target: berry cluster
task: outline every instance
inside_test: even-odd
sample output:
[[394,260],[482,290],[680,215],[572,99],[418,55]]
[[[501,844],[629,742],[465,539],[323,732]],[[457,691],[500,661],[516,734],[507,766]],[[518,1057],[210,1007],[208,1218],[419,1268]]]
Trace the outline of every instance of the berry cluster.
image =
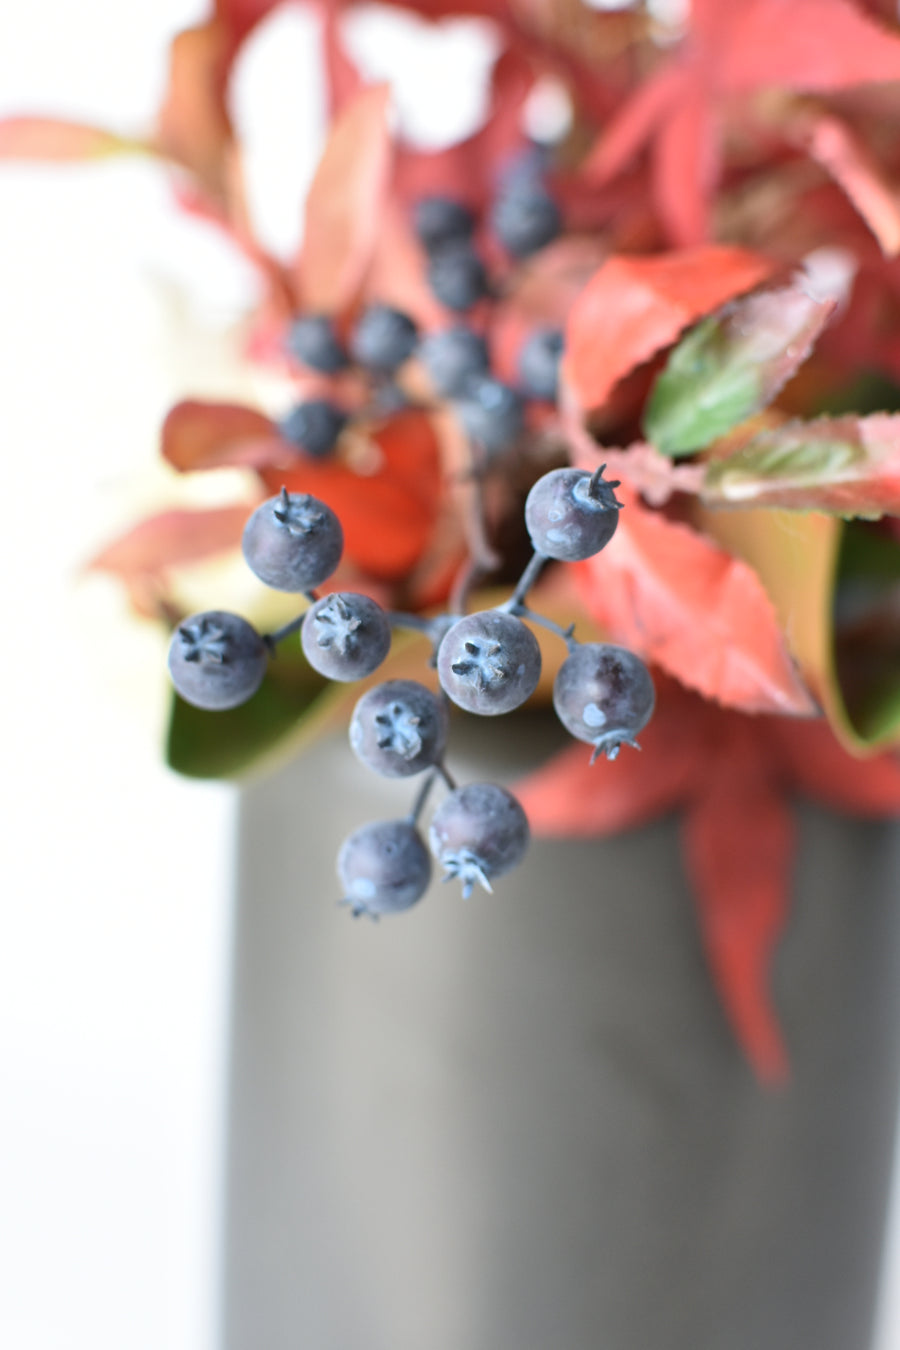
[[[517,388],[491,375],[489,349],[483,335],[463,317],[497,292],[476,244],[477,219],[464,204],[448,197],[430,196],[417,202],[412,225],[425,255],[426,281],[433,295],[455,318],[449,327],[422,337],[410,316],[386,304],[373,304],[363,310],[343,339],[329,315],[309,313],[295,319],[287,336],[286,349],[293,359],[320,376],[334,376],[355,367],[373,386],[376,406],[386,412],[409,401],[397,382],[398,373],[410,358],[421,360],[436,396],[449,400],[469,440],[487,460],[506,451],[517,442],[524,428],[526,400],[556,401],[564,335],[558,328],[540,327],[530,334],[519,353]],[[532,163],[512,174],[497,194],[486,227],[514,263],[533,254],[557,237],[561,229],[560,212]],[[350,417],[348,410],[321,396],[298,403],[279,423],[281,438],[313,459],[330,455]]]
[[[281,493],[259,506],[247,522],[243,538],[244,558],[257,577],[276,590],[303,594],[309,607],[277,633],[262,636],[240,616],[218,611],[195,615],[180,625],[172,640],[168,667],[178,694],[197,707],[216,710],[239,706],[256,692],[278,643],[297,631],[309,665],[332,680],[351,682],[373,674],[387,657],[393,627],[411,627],[429,636],[439,692],[411,679],[391,679],[370,687],[357,702],[349,726],[350,745],[359,761],[388,778],[425,777],[407,818],[366,824],[341,846],[337,871],[352,914],[377,916],[410,908],[425,893],[431,878],[432,856],[468,897],[476,883],[485,888],[520,862],[530,840],[527,818],[515,797],[499,784],[476,782],[458,788],[445,764],[449,703],[483,717],[504,714],[522,705],[536,689],[541,669],[541,648],[524,619],[557,633],[569,650],[555,680],[553,702],[562,723],[576,737],[613,760],[623,744],[631,745],[652,714],[655,692],[646,666],[628,650],[603,643],[583,643],[526,604],[527,594],[547,560],[575,561],[596,555],[614,535],[620,506],[601,468],[594,473],[565,467],[547,472],[531,487],[524,515],[534,553],[511,597],[501,606],[473,613],[449,613],[434,619],[385,611],[370,597],[352,592],[315,593],[336,571],[344,544],[340,522],[326,504],[306,494]],[[450,789],[431,817],[427,848],[418,824],[431,789],[439,778]]]

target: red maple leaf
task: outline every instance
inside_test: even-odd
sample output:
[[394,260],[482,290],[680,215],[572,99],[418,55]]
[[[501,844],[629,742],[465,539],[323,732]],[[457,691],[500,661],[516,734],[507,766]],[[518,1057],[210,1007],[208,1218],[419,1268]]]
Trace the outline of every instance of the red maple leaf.
[[900,815],[900,763],[888,753],[860,761],[842,750],[824,720],[802,721],[775,716],[751,717],[710,705],[665,677],[657,677],[658,708],[640,738],[643,754],[622,753],[615,762],[590,765],[588,748],[575,744],[516,788],[536,833],[563,836],[599,836],[646,823],[680,807],[685,866],[694,889],[701,935],[720,998],[737,1037],[760,1079],[775,1085],[788,1077],[788,1057],[768,984],[773,954],[788,911],[794,831],[790,797],[800,793],[836,811],[889,819]]

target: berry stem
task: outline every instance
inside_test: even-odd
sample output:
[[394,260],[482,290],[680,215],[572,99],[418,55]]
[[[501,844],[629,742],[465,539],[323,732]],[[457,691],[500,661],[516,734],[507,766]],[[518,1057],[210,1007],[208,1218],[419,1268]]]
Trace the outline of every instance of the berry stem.
[[523,572],[510,598],[501,608],[510,613],[517,614],[524,603],[527,593],[536,582],[547,558],[544,554],[535,551]]
[[565,628],[546,616],[530,609],[522,603],[513,606],[508,602],[501,608],[515,615],[515,617],[527,619],[535,624],[544,628],[557,636],[565,642],[570,651],[578,645],[578,640],[574,638],[574,622]]
[[447,606],[451,612],[461,614],[465,612],[467,598],[480,579],[497,568],[501,560],[488,539],[483,484],[484,456],[467,437],[470,472],[459,484],[461,523],[470,555],[455,578]]
[[439,774],[439,768],[435,767],[432,771],[427,774],[424,781],[420,787],[407,818],[410,825],[416,825],[433,786]]
[[436,765],[436,772],[440,775],[448,789],[452,792],[456,790],[457,786],[456,781],[447,769],[443,760]]
[[300,615],[272,633],[262,635],[262,639],[271,654],[274,655],[277,644],[301,628],[306,616],[307,611],[303,611]]

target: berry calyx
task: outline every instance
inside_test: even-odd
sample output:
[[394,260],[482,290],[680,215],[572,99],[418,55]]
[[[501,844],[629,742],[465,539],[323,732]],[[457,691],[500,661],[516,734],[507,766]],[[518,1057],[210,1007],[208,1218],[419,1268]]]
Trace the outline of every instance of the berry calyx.
[[386,777],[405,777],[417,774],[439,762],[443,755],[446,741],[447,717],[443,703],[425,686],[410,680],[393,680],[377,685],[361,697],[354,709],[349,730],[350,745],[357,757],[370,768]]
[[495,609],[464,616],[447,631],[438,649],[437,668],[441,686],[454,703],[468,711],[482,715],[504,714],[521,705],[530,697],[537,685],[541,669],[540,647],[531,630],[515,616]]
[[581,469],[563,468],[549,471],[533,485],[526,500],[525,521],[534,549],[546,557],[564,561],[579,561],[593,556],[604,548],[615,532],[621,507],[613,492],[618,482],[608,482],[603,477],[604,465],[593,473]]
[[170,644],[168,666],[175,689],[184,700],[198,708],[220,711],[236,707],[246,702],[258,689],[266,672],[268,656],[266,646],[254,627],[238,615],[222,611],[210,611],[191,616],[177,627]]
[[526,815],[517,799],[506,789],[492,783],[474,783],[452,791],[434,814],[429,831],[429,845],[434,856],[445,872],[444,880],[458,879],[462,882],[463,898],[468,898],[477,883],[490,893],[492,880],[514,868],[522,859],[528,847],[530,832]]
[[408,909],[424,895],[431,878],[431,860],[418,830],[407,820],[369,823],[348,837],[341,846],[337,862],[338,876],[344,892],[344,903],[350,906],[354,918],[366,914],[373,918]]
[[571,734],[594,747],[591,762],[602,752],[611,760],[615,759],[623,743],[640,749],[635,738],[650,719],[655,705],[655,690],[649,672],[643,662],[629,650],[611,644],[590,643],[577,645],[561,667],[554,682],[553,701],[557,715]]
[[244,529],[242,544],[245,560],[257,577],[274,589],[290,592],[303,592],[321,585],[338,566],[343,548],[343,531],[336,515],[327,505],[309,494],[289,494],[283,487],[281,493],[263,503],[251,515]]
[[307,612],[301,631],[301,645],[309,664],[320,673],[331,679],[347,682],[363,678],[372,673],[387,656],[391,642],[390,624],[383,609],[368,596],[351,592],[335,592],[316,601]]

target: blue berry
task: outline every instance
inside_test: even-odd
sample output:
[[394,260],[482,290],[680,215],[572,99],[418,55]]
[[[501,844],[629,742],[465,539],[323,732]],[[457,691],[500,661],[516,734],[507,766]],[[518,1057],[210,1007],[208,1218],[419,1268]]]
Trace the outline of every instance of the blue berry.
[[447,728],[447,717],[444,704],[428,689],[414,680],[392,680],[376,686],[365,693],[357,703],[352,716],[349,731],[350,744],[357,757],[370,768],[386,777],[407,777],[421,772],[439,762],[444,752]]
[[468,241],[454,241],[434,250],[430,256],[427,272],[428,285],[436,299],[447,308],[460,313],[466,311],[488,295],[490,290],[484,264]]
[[560,366],[564,343],[564,337],[561,329],[549,328],[540,328],[532,332],[521,349],[518,361],[518,373],[522,390],[529,397],[550,402],[557,401]]
[[456,199],[434,195],[420,199],[414,209],[413,223],[415,232],[423,247],[429,252],[452,241],[469,239],[474,230],[474,217],[468,208]]
[[358,320],[351,335],[350,346],[352,355],[356,362],[370,371],[380,374],[391,374],[410,357],[418,341],[418,331],[412,319],[400,311],[385,305],[378,304],[368,307]]
[[543,186],[530,175],[524,175],[509,182],[494,202],[491,219],[494,231],[506,250],[516,258],[526,257],[538,251],[558,236],[562,227],[561,214],[555,202]]
[[330,679],[347,682],[363,678],[372,673],[386,657],[391,643],[391,628],[385,612],[375,601],[365,595],[349,592],[335,592],[316,601],[306,613],[301,631],[302,648],[311,666]]
[[462,882],[464,898],[468,898],[476,882],[491,892],[491,881],[515,867],[522,859],[528,847],[530,832],[527,817],[518,800],[504,788],[491,783],[474,783],[451,792],[434,814],[429,831],[429,844],[433,855],[445,871],[444,881],[457,878]]
[[315,399],[296,405],[279,424],[280,436],[313,458],[321,458],[330,454],[348,420],[347,414],[327,400]]
[[577,645],[561,667],[554,683],[553,698],[555,711],[571,735],[595,747],[591,762],[603,751],[611,761],[616,757],[622,744],[637,745],[635,737],[649,721],[655,705],[655,690],[647,668],[639,658],[627,649],[603,643]]
[[537,685],[541,669],[540,648],[533,634],[519,618],[499,610],[486,610],[463,617],[447,631],[438,650],[437,669],[441,686],[454,703],[468,711],[482,715],[504,714],[521,705],[530,697]]
[[317,587],[333,573],[339,563],[343,547],[343,532],[338,518],[326,504],[307,494],[289,494],[283,487],[280,495],[269,499],[254,511],[244,529],[242,544],[245,560],[253,572],[268,586],[285,592],[303,592]]
[[596,554],[610,541],[617,527],[620,505],[613,494],[618,483],[603,480],[603,466],[592,475],[587,471],[571,468],[556,469],[544,474],[531,488],[525,503],[525,521],[534,549],[546,557],[569,562],[583,560]]
[[336,333],[332,319],[327,315],[309,314],[299,317],[291,326],[285,341],[286,348],[293,357],[311,369],[326,374],[333,374],[346,366],[347,358]]
[[453,405],[467,435],[490,455],[499,454],[511,447],[520,437],[524,428],[524,401],[516,391],[489,375],[475,377],[469,381],[464,394]]
[[425,338],[419,349],[419,355],[424,364],[432,384],[439,395],[446,397],[462,396],[473,377],[486,374],[489,367],[489,356],[486,342],[482,336],[465,326],[457,327],[434,333]]
[[344,902],[351,906],[354,917],[366,914],[374,918],[408,909],[424,895],[431,878],[431,860],[419,832],[408,820],[395,820],[367,824],[348,837],[341,846],[337,862],[338,875],[345,894]]
[[192,616],[179,625],[171,641],[168,662],[171,677],[177,693],[189,703],[202,709],[225,710],[244,704],[258,689],[266,672],[268,655],[264,642],[252,625],[238,615],[221,611],[210,611]]

